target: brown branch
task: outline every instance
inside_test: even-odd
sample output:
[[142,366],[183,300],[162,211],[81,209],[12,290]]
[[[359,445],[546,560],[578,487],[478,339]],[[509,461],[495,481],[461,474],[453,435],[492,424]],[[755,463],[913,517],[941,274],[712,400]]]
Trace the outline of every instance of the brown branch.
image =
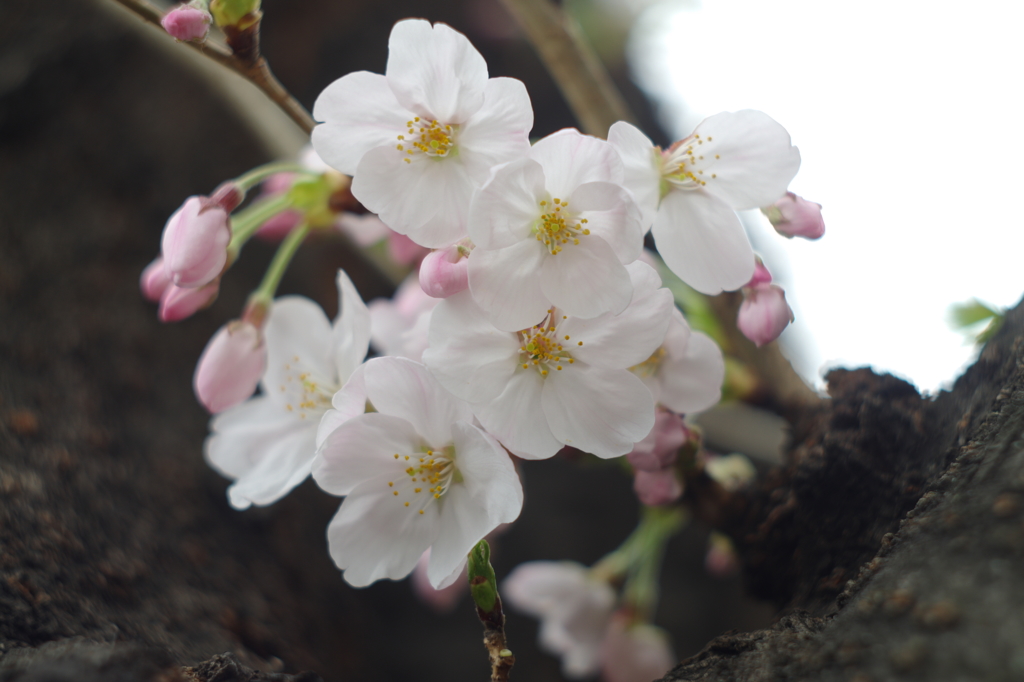
[[617,121],[637,121],[597,56],[586,43],[577,24],[549,0],[501,0],[522,28],[572,109],[584,132],[604,138],[610,126]]
[[476,608],[477,614],[484,627],[484,644],[487,649],[492,669],[491,676],[491,682],[508,682],[510,672],[515,662],[515,655],[508,649],[504,629],[505,618],[500,597],[496,595],[495,603],[492,611],[486,612],[478,606]]
[[[232,70],[253,83],[306,133],[310,134],[316,123],[306,109],[294,98],[288,92],[272,73],[265,59],[256,52],[247,59],[242,59],[225,46],[209,40],[201,44],[190,42],[184,44],[216,62]],[[164,12],[146,0],[114,0],[137,16],[149,23],[161,28],[160,23]],[[254,27],[254,33],[258,33],[258,22]],[[254,45],[258,45],[257,38],[253,36]]]

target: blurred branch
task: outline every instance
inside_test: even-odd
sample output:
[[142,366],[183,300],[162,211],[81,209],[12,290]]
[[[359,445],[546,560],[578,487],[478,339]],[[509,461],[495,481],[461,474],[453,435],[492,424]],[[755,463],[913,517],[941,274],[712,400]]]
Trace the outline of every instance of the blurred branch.
[[636,123],[634,116],[597,56],[587,44],[578,25],[550,0],[502,0],[503,4],[516,20],[536,50],[572,109],[584,132],[604,138],[610,126],[620,120]]
[[[303,105],[294,99],[272,73],[266,60],[256,52],[250,60],[242,59],[225,46],[209,40],[202,44],[188,42],[184,44],[216,62],[239,74],[254,84],[308,135],[316,124]],[[137,16],[164,31],[160,23],[164,13],[147,0],[113,0]]]

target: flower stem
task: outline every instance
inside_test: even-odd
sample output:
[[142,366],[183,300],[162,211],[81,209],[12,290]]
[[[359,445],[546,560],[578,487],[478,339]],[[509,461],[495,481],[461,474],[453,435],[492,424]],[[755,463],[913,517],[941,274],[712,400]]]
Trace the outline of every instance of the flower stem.
[[307,223],[302,223],[290,232],[278,249],[259,287],[249,300],[259,300],[268,304],[273,299],[281,279],[288,267],[297,250],[311,229]]
[[308,168],[296,163],[288,162],[273,162],[259,166],[234,179],[234,183],[240,186],[243,192],[247,191],[255,185],[273,175],[280,173],[298,173],[312,175],[316,175],[315,173],[311,173]]
[[636,532],[641,539],[637,542],[634,548],[635,553],[627,575],[624,591],[624,602],[630,606],[638,621],[649,622],[658,601],[660,573],[667,541],[686,525],[688,514],[683,508],[646,507],[640,524]]
[[289,208],[292,204],[290,195],[286,192],[279,195],[258,201],[232,217],[231,221],[232,233],[231,241],[228,247],[229,260],[233,261],[242,247],[262,225],[267,220]]

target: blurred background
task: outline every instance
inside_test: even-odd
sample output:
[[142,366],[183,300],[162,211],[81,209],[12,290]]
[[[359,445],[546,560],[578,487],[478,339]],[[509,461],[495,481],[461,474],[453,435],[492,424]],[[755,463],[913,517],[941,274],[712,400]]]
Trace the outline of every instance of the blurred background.
[[[214,307],[181,324],[163,326],[137,292],[137,276],[158,251],[164,221],[182,201],[264,161],[297,153],[303,137],[244,83],[103,0],[3,0],[0,12],[0,408],[6,419],[3,459],[45,474],[51,452],[88,453],[60,486],[31,503],[82,527],[131,514],[147,495],[157,496],[169,511],[125,532],[124,542],[228,603],[189,601],[195,619],[213,618],[238,635],[235,645],[286,669],[315,666],[326,680],[473,679],[487,670],[479,626],[466,599],[453,613],[438,616],[416,601],[405,581],[351,591],[327,558],[324,528],[337,503],[308,483],[274,507],[238,513],[227,508],[223,481],[201,461],[207,416],[191,397],[191,368],[213,330],[237,314],[272,253],[255,243],[231,272]],[[792,190],[823,205],[827,231],[821,242],[785,241],[757,214],[745,217],[756,247],[787,292],[798,319],[782,337],[784,349],[807,381],[818,385],[822,367],[869,365],[904,376],[930,392],[951,381],[974,351],[945,323],[948,304],[974,297],[1007,307],[1021,296],[1018,260],[1024,244],[1015,198],[1024,146],[1017,103],[1024,46],[1015,36],[1023,11],[1010,2],[867,2],[841,6],[794,0],[569,0],[564,7],[581,24],[652,139],[662,146],[688,134],[706,114],[749,107],[762,109],[786,126],[804,157]],[[521,78],[534,101],[536,138],[575,123],[569,109],[498,0],[428,3],[405,0],[264,0],[263,50],[277,76],[309,108],[325,85],[352,70],[384,71],[391,25],[413,15],[448,23],[466,34],[487,59],[491,75]],[[635,525],[638,510],[630,479],[619,466],[589,460],[528,463],[523,469],[526,502],[522,518],[495,545],[498,578],[522,561],[571,559],[589,564],[617,547]],[[708,529],[693,525],[670,543],[656,623],[670,630],[678,658],[690,656],[723,631],[764,628],[776,615],[771,607],[743,598],[740,578],[714,579],[703,568]],[[303,248],[280,292],[308,295],[335,312],[333,271],[344,266],[367,300],[390,294],[390,284],[338,242],[319,240]],[[557,660],[535,649],[537,622],[511,614],[507,631],[517,656],[516,679],[560,680]],[[156,582],[143,572],[127,582],[137,601],[110,599],[108,583],[73,587],[101,595],[117,638],[144,629],[133,620]],[[298,607],[281,596],[237,604],[205,572],[222,561],[235,582],[261,590],[273,574],[315,605]],[[212,654],[184,614],[160,643],[195,661]],[[43,426],[18,432],[10,415],[34,413]],[[287,623],[299,645],[285,651],[273,631]],[[213,542],[212,530],[236,537],[243,550]],[[95,511],[90,485],[115,509]]]

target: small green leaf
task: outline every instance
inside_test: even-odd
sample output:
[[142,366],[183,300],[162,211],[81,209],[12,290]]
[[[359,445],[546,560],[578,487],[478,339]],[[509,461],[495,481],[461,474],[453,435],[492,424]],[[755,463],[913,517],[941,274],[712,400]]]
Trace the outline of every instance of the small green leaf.
[[495,574],[489,560],[490,556],[490,548],[486,540],[481,540],[470,552],[468,558],[468,575],[471,593],[476,606],[485,613],[490,613],[495,607],[497,599],[497,588]]

